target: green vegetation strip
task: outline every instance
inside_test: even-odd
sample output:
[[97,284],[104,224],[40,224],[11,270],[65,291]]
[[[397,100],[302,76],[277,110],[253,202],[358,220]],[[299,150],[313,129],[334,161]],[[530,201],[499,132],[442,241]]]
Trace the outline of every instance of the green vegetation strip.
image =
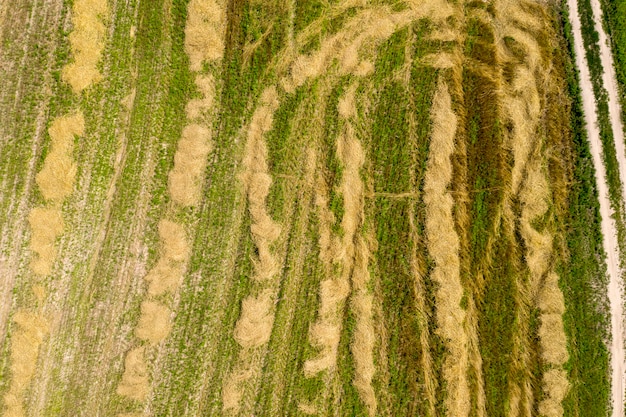
[[619,169],[612,130],[608,107],[608,94],[603,85],[602,77],[603,69],[600,57],[599,35],[595,29],[593,18],[593,12],[590,0],[578,0],[578,11],[581,22],[581,30],[594,93],[596,100],[598,123],[603,149],[602,158],[606,168],[609,196],[614,214],[622,265],[626,264],[626,234],[625,203],[622,198],[622,187],[619,175]]
[[595,172],[586,132],[578,74],[574,64],[574,40],[564,0],[560,16],[563,27],[564,47],[569,53],[569,57],[564,57],[567,85],[572,104],[570,111],[573,143],[571,148],[572,184],[569,190],[569,207],[566,223],[566,241],[569,258],[559,268],[560,281],[565,300],[566,309],[564,323],[569,343],[570,361],[567,366],[572,389],[564,402],[565,416],[605,416],[609,414],[610,381],[609,376],[609,353],[605,343],[609,337],[609,318],[608,301],[606,297],[608,280],[604,260],[607,256],[603,251],[598,196],[595,180]]
[[610,40],[613,54],[615,68],[618,84],[621,107],[622,112],[621,114],[622,120],[626,120],[626,2],[619,0],[600,0],[603,13],[602,13],[604,28]]

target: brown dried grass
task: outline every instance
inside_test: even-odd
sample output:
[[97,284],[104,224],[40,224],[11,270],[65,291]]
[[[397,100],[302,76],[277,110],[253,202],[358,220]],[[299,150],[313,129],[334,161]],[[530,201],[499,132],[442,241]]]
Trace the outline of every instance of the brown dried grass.
[[145,280],[149,282],[148,292],[149,296],[154,297],[164,294],[168,292],[173,293],[178,289],[183,279],[183,267],[180,265],[173,265],[165,259],[160,259],[144,278]]
[[107,33],[107,28],[104,23],[109,17],[108,2],[104,0],[74,0],[72,8],[72,21],[74,28],[69,37],[70,46],[75,60],[62,69],[62,78],[71,85],[73,92],[77,94],[93,84],[101,80],[102,76],[97,67],[105,44]]
[[187,240],[186,233],[183,227],[177,223],[163,218],[159,223],[158,228],[159,236],[162,248],[162,256],[165,260],[173,262],[183,262],[187,260],[190,254],[190,248]]
[[451,97],[446,84],[440,80],[433,99],[432,112],[432,130],[429,156],[424,182],[424,201],[426,205],[426,233],[428,250],[435,263],[431,278],[438,286],[435,296],[436,302],[438,333],[442,338],[448,353],[444,360],[442,374],[448,388],[448,395],[444,402],[450,416],[467,416],[470,409],[470,395],[467,377],[469,364],[468,339],[466,332],[466,314],[461,305],[463,290],[460,279],[459,239],[456,233],[452,214],[453,200],[447,188],[452,178],[452,168],[451,157],[454,152],[457,118],[452,109]]
[[195,81],[196,86],[202,95],[202,98],[190,100],[186,106],[186,113],[187,119],[193,121],[201,117],[203,112],[209,110],[213,105],[215,97],[215,82],[214,78],[210,73],[205,75],[200,75],[196,76]]
[[257,348],[265,344],[269,341],[271,334],[274,318],[273,310],[274,310],[273,290],[266,290],[255,296],[249,296],[243,300],[241,314],[239,319],[236,324],[234,331],[234,337],[238,344],[245,349],[252,349]]
[[342,325],[341,320],[343,307],[350,292],[349,282],[343,274],[337,277],[332,277],[334,258],[341,245],[330,229],[335,222],[335,216],[329,208],[328,188],[322,174],[317,177],[317,191],[315,197],[315,203],[318,217],[320,257],[327,278],[320,283],[320,302],[317,313],[318,317],[309,330],[309,339],[312,345],[320,349],[319,353],[315,358],[305,361],[303,368],[306,377],[311,377],[325,370],[331,370],[335,368]]
[[124,371],[121,381],[116,390],[117,394],[137,401],[145,401],[149,392],[149,381],[147,365],[145,359],[145,347],[137,347],[129,352],[126,356],[125,360]]
[[265,88],[261,96],[260,105],[255,109],[248,129],[243,161],[243,170],[240,177],[248,202],[248,208],[251,218],[251,232],[259,257],[253,260],[254,267],[252,278],[259,283],[263,283],[266,287],[256,295],[249,296],[243,301],[241,313],[234,330],[234,338],[243,349],[240,352],[234,369],[226,379],[222,391],[224,411],[238,410],[242,395],[241,386],[254,374],[253,369],[258,366],[251,357],[250,352],[264,345],[269,341],[274,320],[275,279],[279,269],[277,257],[272,253],[271,246],[279,237],[281,229],[279,225],[271,219],[267,210],[266,203],[272,181],[267,161],[267,148],[264,136],[271,128],[274,114],[279,104],[278,96],[275,86]]
[[166,306],[154,301],[144,301],[141,305],[141,312],[139,322],[135,330],[136,336],[140,339],[148,342],[154,345],[164,340],[169,334],[171,330],[171,322],[170,318],[171,312]]
[[538,410],[540,416],[549,417],[560,417],[564,415],[562,403],[569,390],[569,383],[566,371],[562,369],[550,369],[543,375],[543,390],[546,396],[539,404]]
[[49,331],[49,325],[45,317],[39,314],[23,310],[18,310],[13,318],[13,320],[16,325],[16,330],[11,339],[10,356],[10,368],[11,381],[8,390],[4,396],[5,410],[5,416],[20,417],[25,415],[23,407],[23,397],[25,392],[28,388],[33,377],[35,375],[40,346]]
[[56,239],[63,233],[64,225],[61,211],[58,209],[34,208],[29,214],[28,220],[31,231],[31,240],[29,246],[30,250],[35,254],[30,264],[31,270],[36,274],[42,276],[48,276],[51,272],[52,266],[55,260],[57,251],[55,245]]
[[213,147],[210,130],[199,124],[191,124],[186,126],[183,130],[181,138],[178,143],[178,147],[174,157],[174,168],[169,172],[168,190],[173,201],[184,207],[197,205],[200,201],[205,169],[207,164],[207,158]]
[[74,136],[80,136],[84,134],[84,118],[82,113],[78,112],[74,114],[57,118],[52,123],[48,131],[51,138],[51,150],[44,161],[43,167],[40,172],[36,175],[36,181],[43,196],[47,200],[59,203],[72,193],[76,172],[76,165],[72,159],[72,155]]
[[224,50],[224,40],[226,24],[226,19],[224,7],[221,1],[209,0],[191,0],[188,6],[187,18],[185,30],[185,49],[190,61],[190,67],[192,71],[200,71],[204,62],[218,60],[222,58]]

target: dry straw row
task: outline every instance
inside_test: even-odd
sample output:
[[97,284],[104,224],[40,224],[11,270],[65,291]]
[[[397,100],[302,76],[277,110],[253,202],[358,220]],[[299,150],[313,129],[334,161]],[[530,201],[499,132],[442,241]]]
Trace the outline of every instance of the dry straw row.
[[[77,168],[72,156],[75,137],[84,135],[85,124],[83,114],[77,112],[72,114],[56,118],[49,127],[50,149],[44,161],[43,166],[35,178],[38,188],[46,203],[44,207],[33,208],[29,214],[28,219],[31,235],[29,247],[33,255],[30,264],[30,269],[40,280],[50,275],[57,256],[56,241],[64,231],[64,223],[61,208],[63,202],[73,191]],[[17,329],[12,338],[10,353],[11,382],[7,393],[4,398],[5,404],[5,415],[11,417],[24,417],[23,398],[24,394],[34,376],[39,355],[39,349],[49,331],[48,319],[40,312],[35,313],[23,307],[16,314],[14,319]],[[75,28],[69,38],[76,60],[80,52],[74,48],[82,21],[79,15],[85,10],[80,0],[74,2],[72,19]],[[32,289],[40,305],[45,297],[45,290],[41,284],[33,284]],[[64,73],[74,64],[69,64],[63,68]],[[107,5],[103,2],[102,10],[106,13]],[[88,42],[81,40],[83,46],[87,48]],[[86,88],[92,80],[81,88]]]
[[243,164],[244,170],[240,177],[247,198],[249,212],[252,220],[251,229],[253,241],[257,249],[258,255],[254,262],[252,279],[257,282],[260,288],[256,294],[251,294],[243,300],[240,317],[236,323],[233,336],[241,348],[234,368],[224,382],[222,393],[223,411],[237,414],[240,409],[245,384],[259,371],[259,365],[254,359],[256,352],[269,341],[274,320],[276,289],[276,277],[280,267],[277,257],[273,252],[272,247],[280,235],[281,228],[269,215],[266,202],[272,181],[269,171],[267,156],[268,151],[264,136],[271,128],[274,114],[279,104],[277,90],[273,86],[265,89],[261,97],[259,107],[255,110],[247,132],[247,140],[244,152]]
[[[166,339],[172,328],[172,311],[158,297],[175,294],[181,285],[191,253],[188,236],[183,225],[167,219],[168,213],[158,224],[160,258],[143,279],[148,283],[147,298],[141,303],[139,320],[135,329],[135,335],[143,344],[130,350],[126,355],[122,377],[116,391],[120,395],[142,403],[146,401],[150,391],[150,379],[146,355],[147,347],[154,347]],[[215,94],[214,77],[210,74],[197,74],[195,82],[201,97],[189,101],[186,108],[188,124],[183,128],[174,157],[174,165],[168,175],[168,190],[172,203],[171,211],[184,207],[193,207],[199,204],[208,157],[213,148],[210,126],[206,126],[203,119],[213,106]],[[202,71],[204,63],[222,59],[225,28],[225,9],[223,3],[214,1],[190,0],[185,31],[185,49],[190,61],[190,70],[197,72]],[[121,413],[118,417],[137,416],[141,413]]]
[[[562,320],[564,309],[563,295],[558,285],[558,276],[549,268],[552,255],[553,238],[550,230],[538,230],[533,225],[534,221],[544,216],[548,209],[550,190],[540,154],[540,144],[537,140],[537,129],[541,120],[541,105],[539,89],[545,84],[542,79],[549,71],[548,64],[543,59],[535,34],[545,29],[541,17],[528,13],[519,1],[501,0],[496,2],[497,30],[496,48],[501,60],[512,67],[512,79],[503,87],[501,105],[504,116],[514,128],[507,138],[514,160],[512,179],[511,195],[519,195],[522,205],[520,229],[526,248],[525,256],[530,275],[526,288],[520,288],[520,296],[526,300],[523,304],[527,305],[535,299],[541,312],[539,334],[542,360],[553,367],[544,374],[543,385],[544,397],[539,404],[539,413],[546,417],[563,417],[562,402],[569,388],[567,374],[562,366],[568,361],[567,343]],[[533,395],[527,372],[526,380],[521,386],[513,385],[511,389],[510,412],[512,416],[530,416],[532,412]],[[512,39],[523,57],[516,56],[505,46],[505,38]],[[528,351],[528,340],[517,339],[516,343],[517,349]],[[526,353],[524,362],[531,358]],[[524,317],[528,320],[528,312],[524,312]]]
[[[64,224],[61,208],[63,202],[73,191],[77,168],[72,156],[75,137],[84,135],[85,124],[83,114],[77,112],[72,114],[56,118],[49,127],[50,150],[45,159],[41,170],[36,176],[36,182],[46,203],[44,207],[33,208],[29,214],[28,221],[31,233],[29,248],[33,255],[30,265],[31,270],[40,280],[50,275],[57,256],[56,240],[63,234]],[[103,47],[106,29],[102,20],[108,16],[108,5],[106,1],[98,0],[75,0],[72,9],[72,21],[74,28],[69,38],[74,61],[63,68],[63,79],[71,85],[75,93],[79,93],[101,78],[96,67]],[[5,407],[5,415],[11,417],[21,417],[25,415],[23,404],[23,396],[35,374],[40,346],[49,331],[48,319],[40,312],[32,312],[22,307],[13,318],[17,328],[13,336],[10,351],[10,362],[11,382],[8,390],[4,397]],[[45,297],[45,291],[40,284],[34,284],[32,289],[41,304]]]

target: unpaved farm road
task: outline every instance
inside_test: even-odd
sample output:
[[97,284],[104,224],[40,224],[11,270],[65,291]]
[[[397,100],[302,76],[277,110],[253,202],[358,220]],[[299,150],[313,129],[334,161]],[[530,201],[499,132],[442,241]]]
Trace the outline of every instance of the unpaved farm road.
[[[612,218],[605,169],[602,159],[602,146],[598,129],[595,98],[593,93],[589,69],[585,55],[577,6],[577,0],[568,0],[569,16],[572,24],[576,55],[576,65],[580,73],[582,98],[590,148],[596,173],[596,181],[599,195],[601,216],[601,227],[604,238],[604,248],[607,254],[607,263],[609,278],[608,294],[611,311],[611,326],[612,340],[610,344],[613,417],[624,417],[624,374],[625,368],[623,306],[623,288],[621,282],[621,271],[619,263],[619,250],[615,222]],[[603,84],[609,95],[609,110],[622,185],[622,197],[626,199],[626,191],[623,186],[626,182],[626,158],[622,125],[617,97],[617,86],[611,53],[606,41],[606,35],[601,24],[601,10],[598,0],[591,0],[596,31],[599,33],[601,60],[604,69]]]

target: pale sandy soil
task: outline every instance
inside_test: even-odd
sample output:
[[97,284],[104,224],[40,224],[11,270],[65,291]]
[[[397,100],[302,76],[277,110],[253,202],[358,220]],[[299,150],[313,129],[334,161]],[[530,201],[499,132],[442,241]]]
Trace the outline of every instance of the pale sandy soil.
[[[609,347],[611,354],[611,366],[613,417],[622,417],[624,413],[624,336],[623,313],[623,290],[621,284],[621,271],[619,263],[619,250],[615,224],[612,218],[605,169],[602,159],[602,145],[599,135],[595,102],[588,65],[586,61],[576,0],[568,0],[568,7],[573,30],[576,53],[576,64],[580,72],[582,98],[591,151],[596,172],[596,179],[600,201],[601,227],[604,238],[604,248],[607,254],[607,263],[609,278],[608,293],[611,311],[611,326],[612,340]],[[620,173],[623,182],[626,175],[626,160],[620,116],[615,77],[610,50],[606,43],[606,36],[599,22],[600,6],[598,0],[591,0],[596,22],[596,29],[600,35],[600,43],[602,63],[606,72],[603,78],[604,85],[609,93],[609,105],[612,127],[614,134]]]

